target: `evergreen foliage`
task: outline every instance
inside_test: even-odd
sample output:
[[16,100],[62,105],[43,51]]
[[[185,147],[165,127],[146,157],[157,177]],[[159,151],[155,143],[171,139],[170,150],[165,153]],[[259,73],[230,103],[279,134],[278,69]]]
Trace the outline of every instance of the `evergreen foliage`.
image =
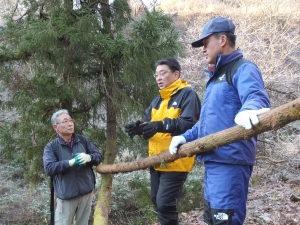
[[[3,121],[0,141],[3,148],[2,152],[7,160],[18,158],[24,165],[24,174],[33,184],[42,181],[45,177],[42,167],[42,157],[44,146],[56,136],[50,124],[50,119],[53,113],[61,108],[68,109],[75,122],[75,132],[86,134],[99,148],[103,148],[106,139],[107,119],[113,117],[117,118],[117,127],[113,128],[122,133],[123,124],[134,118],[136,114],[140,120],[142,110],[146,107],[157,92],[157,87],[153,78],[154,64],[158,59],[168,56],[176,57],[182,53],[182,47],[178,40],[179,35],[175,28],[172,18],[160,11],[145,12],[143,16],[133,19],[131,15],[131,9],[127,0],[116,0],[109,5],[107,1],[85,1],[79,9],[73,9],[72,1],[42,1],[27,0],[21,1],[27,8],[26,13],[21,17],[16,19],[14,15],[6,15],[6,24],[1,28],[0,37],[2,41],[0,47],[0,79],[2,85],[8,93],[8,98],[1,101],[1,108],[14,116],[10,120]],[[112,102],[116,110],[114,115],[108,115],[107,110],[107,104],[108,100]],[[125,142],[114,140],[118,143],[117,148],[121,149]],[[125,136],[118,134],[117,140]]]

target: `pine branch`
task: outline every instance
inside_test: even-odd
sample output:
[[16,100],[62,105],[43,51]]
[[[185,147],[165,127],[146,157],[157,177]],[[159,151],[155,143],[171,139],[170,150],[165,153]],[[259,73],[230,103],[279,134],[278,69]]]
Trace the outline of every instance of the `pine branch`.
[[32,53],[28,52],[24,52],[26,53],[18,54],[12,54],[8,55],[4,54],[1,55],[1,52],[0,55],[0,63],[15,61],[17,61],[27,59],[31,57],[32,55]]
[[22,16],[15,20],[15,22],[19,23],[23,18],[25,16],[32,12],[33,12],[37,11],[40,6],[43,6],[43,3],[39,3],[41,4],[36,4],[34,5],[25,12]]
[[19,4],[19,0],[17,0],[15,7],[13,11],[15,13],[17,9]]

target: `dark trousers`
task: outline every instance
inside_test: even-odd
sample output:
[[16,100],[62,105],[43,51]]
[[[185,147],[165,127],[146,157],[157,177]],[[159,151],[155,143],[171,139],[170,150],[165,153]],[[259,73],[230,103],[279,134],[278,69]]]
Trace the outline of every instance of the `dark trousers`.
[[152,201],[154,205],[158,215],[158,219],[162,225],[178,225],[178,215],[177,206],[183,187],[185,181],[186,181],[188,173],[186,172],[165,172],[157,171],[152,168],[150,169],[151,181],[151,191]]

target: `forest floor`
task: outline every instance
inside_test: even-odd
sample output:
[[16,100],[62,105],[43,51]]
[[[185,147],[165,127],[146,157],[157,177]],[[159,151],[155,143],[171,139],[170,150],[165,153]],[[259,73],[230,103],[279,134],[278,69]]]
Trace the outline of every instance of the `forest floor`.
[[[300,195],[300,158],[298,153],[289,156],[285,153],[281,152],[280,160],[274,161],[267,160],[267,157],[257,160],[250,183],[247,206],[247,216],[244,225],[300,225],[300,198],[297,197]],[[15,177],[18,171],[16,167],[4,166],[2,163],[0,177],[0,195],[1,202],[0,209],[0,225],[16,224],[47,224],[46,219],[40,220],[40,223],[36,223],[35,219],[37,210],[48,212],[48,203],[46,204],[45,193],[49,191],[46,184],[40,186],[38,190],[31,192],[24,184],[24,191],[20,186],[21,179]],[[204,225],[202,216],[203,212],[199,209],[188,212],[184,212],[180,213],[180,225]],[[13,168],[16,170],[13,175],[4,170],[13,170]],[[26,223],[21,222],[23,219]]]
[[[247,205],[247,216],[244,225],[300,225],[300,199],[298,196],[300,192],[300,172],[299,174],[300,167],[298,163],[299,159],[296,157],[292,159],[288,159],[283,162],[275,162],[269,161],[269,166],[265,159],[263,164],[260,163],[255,166],[251,180],[251,185],[249,191]],[[202,214],[204,212],[197,210],[186,213],[180,213],[180,225],[204,225]]]

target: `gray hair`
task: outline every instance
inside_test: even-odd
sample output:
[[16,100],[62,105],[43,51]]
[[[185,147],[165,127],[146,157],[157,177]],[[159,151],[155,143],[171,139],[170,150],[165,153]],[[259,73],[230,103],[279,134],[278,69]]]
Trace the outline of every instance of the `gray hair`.
[[58,122],[58,117],[63,114],[68,114],[69,116],[69,114],[68,110],[64,109],[60,109],[62,110],[59,110],[52,115],[51,120],[51,124],[54,125],[52,124],[57,124]]

